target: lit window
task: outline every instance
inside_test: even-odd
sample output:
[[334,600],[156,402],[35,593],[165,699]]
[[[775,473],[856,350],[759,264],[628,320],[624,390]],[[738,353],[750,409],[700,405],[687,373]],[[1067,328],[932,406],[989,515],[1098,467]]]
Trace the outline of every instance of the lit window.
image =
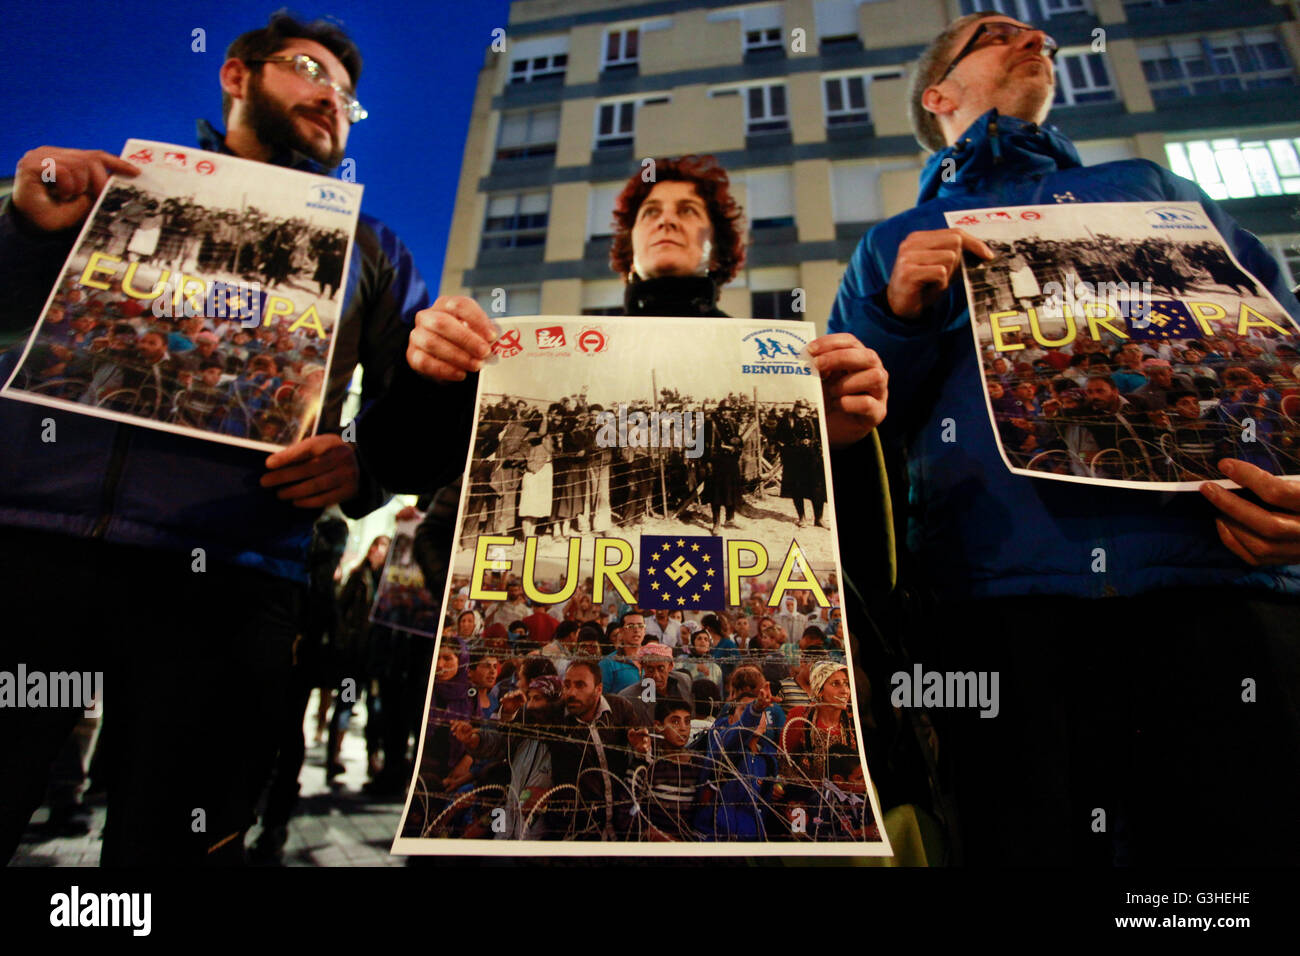
[[1300,138],[1240,141],[1235,137],[1214,140],[1168,143],[1166,147],[1170,168],[1179,175],[1196,182],[1208,195],[1217,200],[1300,193]]

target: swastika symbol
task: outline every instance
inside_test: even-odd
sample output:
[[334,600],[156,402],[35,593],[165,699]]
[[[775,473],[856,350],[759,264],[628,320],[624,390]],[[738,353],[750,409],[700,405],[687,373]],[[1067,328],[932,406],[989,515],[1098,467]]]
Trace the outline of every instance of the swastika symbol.
[[669,567],[666,573],[675,583],[679,588],[683,587],[698,573],[698,569],[689,563],[684,556],[679,556]]

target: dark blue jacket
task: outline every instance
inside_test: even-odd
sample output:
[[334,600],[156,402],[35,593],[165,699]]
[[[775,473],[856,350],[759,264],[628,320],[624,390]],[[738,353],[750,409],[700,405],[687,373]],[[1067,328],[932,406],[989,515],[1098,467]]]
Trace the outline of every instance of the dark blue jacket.
[[[307,547],[318,510],[294,508],[259,486],[267,453],[0,398],[0,527],[22,527],[181,552],[203,547],[208,560],[244,566],[304,581]],[[401,453],[385,446],[406,431],[391,423],[399,407],[439,401],[456,413],[420,417],[440,419],[448,437],[462,443],[442,456],[451,463],[439,479],[462,470],[473,392],[464,388],[438,390],[417,380],[405,364],[405,349],[414,314],[429,304],[428,291],[405,245],[386,225],[362,213],[358,224],[319,431],[339,432],[341,407],[356,363],[365,368],[357,437],[363,477],[361,492],[343,507],[354,518],[378,507],[388,496],[370,461]],[[0,382],[8,378],[80,229],[44,234],[25,224],[6,201],[0,209],[0,347],[14,345],[0,356]],[[225,153],[222,137],[205,122],[200,123],[200,146]],[[296,154],[276,157],[275,163],[320,173],[320,168]],[[392,392],[406,401],[388,403],[368,429],[378,399]],[[55,442],[42,441],[43,419],[56,421]]]
[[[890,376],[890,415],[885,427],[900,430],[907,449],[913,511],[908,547],[920,558],[927,585],[944,595],[984,597],[1040,593],[1091,596],[1140,593],[1160,587],[1238,585],[1300,593],[1300,565],[1251,570],[1221,544],[1214,525],[1216,510],[1199,494],[1110,489],[1015,476],[1003,464],[995,444],[971,333],[964,286],[958,274],[943,298],[914,321],[901,321],[890,312],[885,293],[900,243],[913,231],[946,229],[945,211],[1065,202],[1199,201],[1244,267],[1266,285],[1292,316],[1300,317],[1300,305],[1286,287],[1275,260],[1255,237],[1235,223],[1195,185],[1148,160],[1127,160],[1083,168],[1073,145],[1057,131],[990,112],[977,121],[957,143],[933,155],[923,172],[918,206],[875,226],[860,243],[844,276],[828,326],[830,332],[850,331],[879,353]],[[1098,547],[1105,550],[1105,573],[1092,572]],[[943,441],[948,419],[955,429],[955,441]]]

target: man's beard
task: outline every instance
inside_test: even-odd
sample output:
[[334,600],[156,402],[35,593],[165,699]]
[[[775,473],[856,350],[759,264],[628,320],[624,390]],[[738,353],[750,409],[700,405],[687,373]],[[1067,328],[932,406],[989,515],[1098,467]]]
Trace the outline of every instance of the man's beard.
[[255,75],[251,81],[246,107],[246,121],[262,143],[273,151],[292,150],[307,156],[319,163],[327,170],[335,169],[343,160],[345,150],[341,145],[331,151],[302,137],[295,125],[295,115],[270,98],[262,89],[259,76]]

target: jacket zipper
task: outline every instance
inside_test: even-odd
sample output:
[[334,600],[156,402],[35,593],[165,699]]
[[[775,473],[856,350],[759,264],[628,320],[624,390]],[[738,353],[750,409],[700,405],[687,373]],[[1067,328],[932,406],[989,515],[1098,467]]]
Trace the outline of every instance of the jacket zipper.
[[130,428],[119,424],[116,431],[109,463],[102,489],[99,515],[91,532],[91,538],[103,539],[111,520],[118,486],[124,469],[126,454],[130,439]]

